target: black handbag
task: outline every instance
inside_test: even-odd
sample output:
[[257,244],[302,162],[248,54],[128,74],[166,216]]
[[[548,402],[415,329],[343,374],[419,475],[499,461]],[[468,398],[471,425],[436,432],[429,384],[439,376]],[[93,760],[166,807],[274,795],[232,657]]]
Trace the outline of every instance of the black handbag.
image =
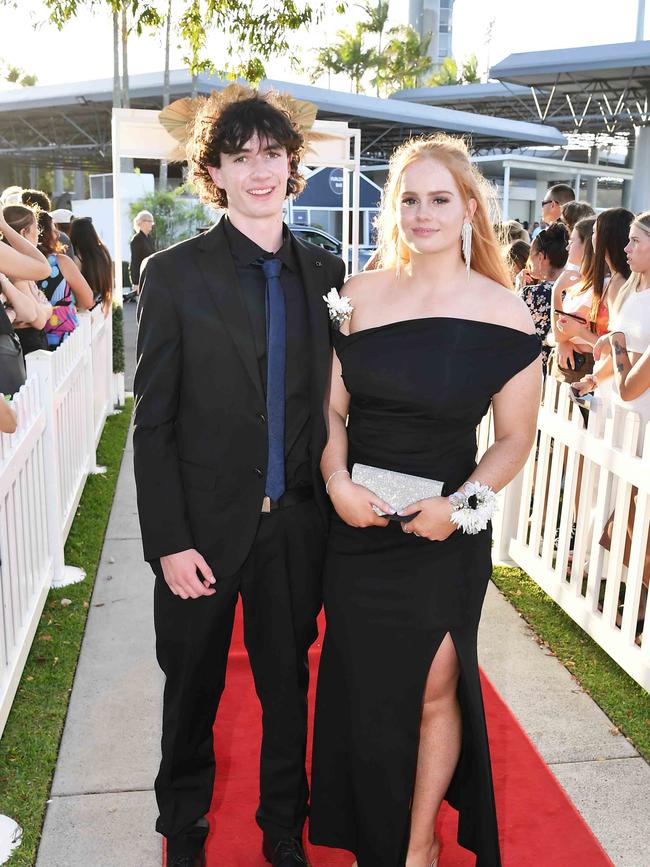
[[15,333],[0,334],[0,392],[5,395],[12,396],[19,390],[26,380],[26,372],[25,363],[20,342]]

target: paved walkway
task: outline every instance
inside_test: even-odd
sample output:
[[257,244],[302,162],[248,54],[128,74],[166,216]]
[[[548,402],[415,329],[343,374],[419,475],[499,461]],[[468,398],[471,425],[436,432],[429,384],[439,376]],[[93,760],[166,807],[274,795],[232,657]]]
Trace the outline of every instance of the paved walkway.
[[[36,867],[160,867],[161,840],[153,830],[156,813],[152,782],[156,772],[159,746],[162,678],[155,662],[152,616],[153,576],[143,560],[136,512],[131,443],[129,439],[98,573]],[[493,586],[489,589],[480,635],[480,661],[488,676],[508,704],[617,867],[647,867],[650,863],[650,768],[590,698],[582,692],[565,668],[536,642],[530,629]],[[135,305],[126,305],[126,335],[132,334]],[[127,388],[131,388],[133,364],[127,359]]]

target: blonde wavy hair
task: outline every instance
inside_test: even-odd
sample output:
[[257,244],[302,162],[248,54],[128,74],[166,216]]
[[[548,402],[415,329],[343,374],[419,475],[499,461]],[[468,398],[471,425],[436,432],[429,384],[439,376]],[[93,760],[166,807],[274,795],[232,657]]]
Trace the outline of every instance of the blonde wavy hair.
[[[630,276],[621,287],[612,306],[612,312],[618,312],[630,295],[637,291],[641,281],[642,275],[640,272],[631,272]],[[650,209],[635,217],[630,226],[630,230],[635,227],[640,230],[645,234],[650,236]]]
[[[491,187],[471,162],[468,147],[463,139],[440,133],[429,136],[415,137],[406,141],[395,150],[390,160],[388,177],[383,194],[381,209],[376,221],[379,257],[378,267],[399,269],[410,261],[410,250],[401,242],[397,220],[399,208],[399,193],[403,174],[406,168],[419,159],[428,158],[439,161],[451,172],[466,207],[473,198],[478,206],[471,221],[473,231],[471,261],[471,268],[478,273],[508,288],[512,288],[512,280],[503,258],[493,224],[499,222],[498,210]],[[460,233],[458,241],[460,247]]]

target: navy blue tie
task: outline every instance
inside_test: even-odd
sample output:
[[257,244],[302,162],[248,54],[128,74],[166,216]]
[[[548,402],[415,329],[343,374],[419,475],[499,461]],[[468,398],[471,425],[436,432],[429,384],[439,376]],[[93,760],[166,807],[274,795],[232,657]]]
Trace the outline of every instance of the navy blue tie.
[[283,263],[277,258],[261,259],[261,264],[266,280],[267,368],[267,387],[266,391],[268,438],[268,464],[265,493],[273,500],[278,500],[285,491],[285,380],[286,358],[286,323],[285,300],[279,277]]

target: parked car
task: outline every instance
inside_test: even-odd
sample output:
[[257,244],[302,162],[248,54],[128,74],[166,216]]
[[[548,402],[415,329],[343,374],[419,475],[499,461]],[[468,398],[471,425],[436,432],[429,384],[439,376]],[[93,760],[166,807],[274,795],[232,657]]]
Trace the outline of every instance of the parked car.
[[[343,246],[341,241],[323,230],[317,227],[301,224],[289,224],[289,228],[295,236],[306,242],[320,247],[341,257]],[[374,252],[374,248],[369,246],[359,246],[358,269],[361,271]],[[348,255],[348,271],[351,271],[351,248],[349,248]]]

